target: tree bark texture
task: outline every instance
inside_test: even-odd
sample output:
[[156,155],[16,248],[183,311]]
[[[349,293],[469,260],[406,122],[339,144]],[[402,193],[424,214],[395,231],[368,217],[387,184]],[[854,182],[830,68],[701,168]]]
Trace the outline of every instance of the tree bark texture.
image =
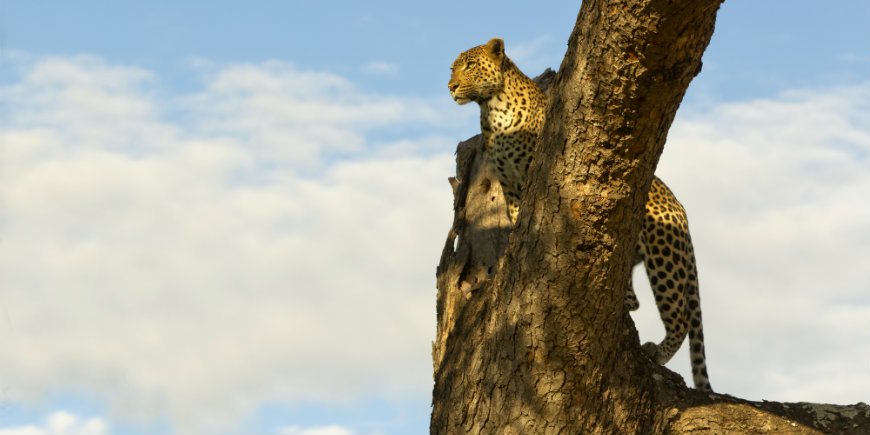
[[[684,386],[682,379],[642,355],[635,328],[623,304],[647,192],[671,122],[691,79],[700,71],[702,54],[712,35],[716,13],[722,0],[645,0],[623,1],[585,0],[570,40],[568,52],[551,88],[549,112],[516,227],[510,231],[499,183],[487,166],[479,137],[462,143],[457,150],[457,171],[453,185],[455,217],[437,271],[437,332],[433,348],[434,378],[431,434],[582,434],[821,433],[813,412],[795,404],[785,413],[780,404],[752,403],[726,396],[701,394]],[[861,404],[829,412],[825,430],[868,422],[870,409]]]
[[[505,206],[496,177],[485,162],[480,135],[458,144],[457,153],[457,178],[450,178],[455,197],[455,218],[443,250],[438,270],[438,321],[437,340],[433,347],[436,383],[432,427],[432,434],[481,433],[511,433],[488,426],[492,432],[473,432],[470,427],[456,427],[470,422],[469,413],[483,412],[481,408],[469,409],[468,405],[476,402],[455,402],[471,392],[464,390],[481,384],[470,384],[465,376],[470,372],[469,367],[457,363],[467,364],[474,348],[482,343],[491,299],[484,297],[487,291],[496,291],[490,287],[489,280],[508,241],[510,231],[505,213]],[[652,377],[658,419],[664,427],[650,434],[841,434],[870,435],[870,406],[863,403],[848,406],[804,403],[751,402],[721,394],[707,395],[685,387],[681,377],[651,363],[648,372],[639,375]],[[435,409],[448,418],[451,426],[436,426]],[[486,390],[475,394],[489,394]],[[500,412],[496,409],[485,412]]]

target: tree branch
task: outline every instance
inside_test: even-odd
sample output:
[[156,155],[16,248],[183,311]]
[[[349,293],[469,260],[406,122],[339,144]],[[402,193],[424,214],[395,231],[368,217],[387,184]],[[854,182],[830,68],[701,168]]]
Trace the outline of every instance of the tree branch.
[[565,58],[554,81],[546,123],[521,204],[517,226],[510,232],[499,184],[486,165],[479,139],[462,142],[457,151],[457,174],[453,180],[455,217],[438,266],[438,330],[433,348],[434,380],[431,434],[592,434],[795,433],[870,434],[868,406],[837,407],[822,405],[755,403],[687,388],[679,378],[641,353],[637,333],[623,302],[633,261],[641,214],[653,174],[669,128],[690,81],[701,69],[701,56],[712,35],[719,0],[584,0]]
[[[465,355],[467,360],[468,343],[479,343],[488,318],[486,300],[481,293],[487,290],[491,277],[491,268],[496,266],[507,243],[510,231],[504,212],[506,206],[495,176],[485,163],[479,135],[459,143],[457,150],[457,166],[454,191],[454,222],[448,234],[437,271],[437,308],[438,329],[433,347],[433,360],[437,382],[433,397],[437,407],[441,406],[440,401],[451,394],[443,388],[452,384],[447,378],[464,375],[457,367],[464,366],[444,364],[444,354],[450,349],[456,356]],[[721,394],[707,395],[685,387],[682,377],[659,365],[652,375],[657,399],[668,406],[657,424],[666,429],[668,434],[792,434],[796,435],[813,434],[870,435],[870,408],[867,404],[839,405],[808,403],[753,402]],[[432,433],[458,433],[437,425],[433,417]]]

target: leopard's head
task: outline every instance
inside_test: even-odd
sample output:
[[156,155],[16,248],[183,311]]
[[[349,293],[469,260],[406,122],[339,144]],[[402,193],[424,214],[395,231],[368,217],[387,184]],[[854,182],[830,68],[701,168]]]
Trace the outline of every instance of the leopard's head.
[[465,104],[471,101],[482,103],[486,101],[494,95],[502,90],[504,86],[504,71],[509,61],[504,52],[504,43],[502,39],[493,38],[486,44],[472,48],[460,54],[453,63],[451,69],[451,78],[448,85],[451,95],[458,104]]

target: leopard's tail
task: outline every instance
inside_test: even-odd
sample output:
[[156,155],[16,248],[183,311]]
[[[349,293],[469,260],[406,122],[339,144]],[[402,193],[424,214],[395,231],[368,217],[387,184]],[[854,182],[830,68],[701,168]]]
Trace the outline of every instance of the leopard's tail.
[[689,339],[691,364],[695,388],[704,391],[712,391],[712,389],[707,371],[703,329],[703,325],[700,301],[697,268],[695,264],[694,252],[690,237],[687,235],[689,242],[688,250],[689,262],[690,266],[686,292],[687,300],[687,316],[689,320]]

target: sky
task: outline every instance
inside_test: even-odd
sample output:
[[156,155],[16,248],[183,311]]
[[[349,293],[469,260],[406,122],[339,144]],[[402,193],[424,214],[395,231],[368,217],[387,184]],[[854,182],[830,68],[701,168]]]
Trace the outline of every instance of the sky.
[[[459,52],[496,36],[505,38],[507,54],[530,76],[561,63],[580,2],[432,1],[97,1],[4,0],[0,10],[0,435],[217,434],[270,435],[413,435],[427,432],[432,388],[430,344],[435,331],[435,266],[452,219],[450,187],[455,144],[478,131],[476,107],[454,105],[446,90],[450,64]],[[860,0],[821,3],[802,0],[726,0],[700,74],[692,83],[671,130],[657,171],[688,210],[698,263],[710,378],[717,391],[751,399],[851,403],[870,400],[870,119],[870,3]],[[641,309],[633,315],[642,341],[659,341],[664,333],[641,269],[634,274]],[[685,348],[667,366],[686,377],[690,370]]]

